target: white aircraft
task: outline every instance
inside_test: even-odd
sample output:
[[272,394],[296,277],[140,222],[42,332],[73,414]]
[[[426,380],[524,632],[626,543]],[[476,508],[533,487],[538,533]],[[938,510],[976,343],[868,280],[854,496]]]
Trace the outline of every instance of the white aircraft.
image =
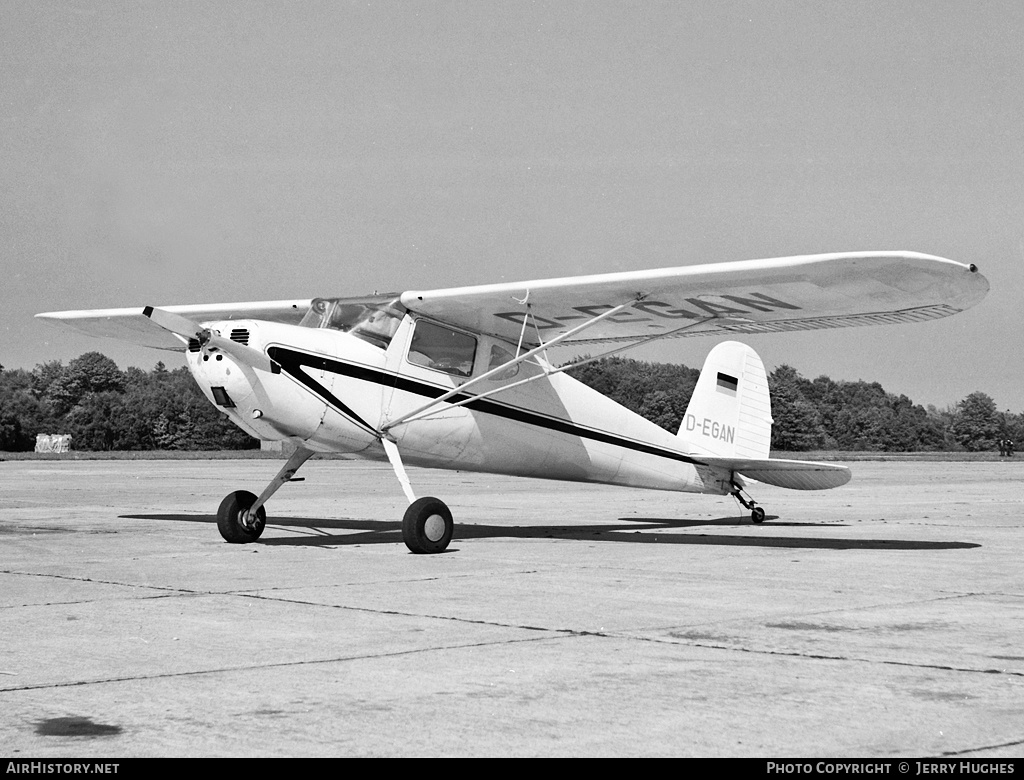
[[766,512],[744,493],[749,480],[797,490],[832,489],[850,480],[850,470],[840,465],[768,458],[772,418],[765,368],[753,349],[735,341],[722,341],[708,356],[676,436],[568,376],[546,356],[552,347],[610,346],[590,361],[660,339],[700,335],[723,336],[925,321],[955,314],[981,301],[989,284],[974,266],[912,252],[864,252],[781,258],[360,297],[54,312],[36,315],[97,336],[120,338],[156,348],[186,350],[187,364],[206,397],[243,430],[262,440],[291,442],[297,449],[261,494],[231,492],[218,507],[218,527],[227,542],[254,542],[265,529],[267,500],[316,452],[337,452],[390,462],[410,504],[403,518],[403,540],[415,554],[445,551],[453,535],[452,513],[441,499],[415,496],[404,464],[736,497],[759,524]]

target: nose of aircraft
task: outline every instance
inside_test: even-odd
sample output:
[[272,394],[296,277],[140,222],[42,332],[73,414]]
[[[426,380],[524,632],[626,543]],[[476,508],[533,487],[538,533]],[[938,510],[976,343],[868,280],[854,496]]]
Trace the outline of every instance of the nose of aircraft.
[[[208,399],[240,427],[260,439],[275,440],[298,437],[304,440],[313,435],[322,421],[326,408],[323,402],[301,389],[285,375],[256,368],[238,357],[213,348],[202,348],[188,353],[188,364],[194,377]],[[258,349],[250,340],[249,345],[255,353]]]
[[210,401],[229,416],[244,414],[259,406],[254,392],[259,381],[252,368],[241,364],[234,358],[220,351],[204,349],[196,352],[190,352],[188,361],[189,367],[197,383]]
[[212,402],[223,409],[246,408],[250,406],[257,380],[251,368],[240,365],[235,359],[220,352],[205,352],[197,359],[193,374]]

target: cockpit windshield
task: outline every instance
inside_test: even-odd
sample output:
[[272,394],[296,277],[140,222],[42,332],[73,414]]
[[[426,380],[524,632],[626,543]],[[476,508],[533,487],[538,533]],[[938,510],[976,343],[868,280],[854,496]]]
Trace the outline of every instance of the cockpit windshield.
[[328,328],[345,332],[383,349],[388,347],[404,316],[404,310],[398,302],[397,296],[376,296],[371,298],[357,299],[333,298],[315,298],[299,325],[312,328]]

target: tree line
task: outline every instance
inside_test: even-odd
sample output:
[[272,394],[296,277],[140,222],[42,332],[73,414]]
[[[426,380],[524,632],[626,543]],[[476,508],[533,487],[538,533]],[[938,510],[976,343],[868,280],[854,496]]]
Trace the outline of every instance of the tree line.
[[[836,381],[824,375],[809,381],[789,365],[780,365],[768,377],[773,417],[772,450],[795,452],[817,450],[901,452],[924,451],[995,451],[1001,438],[1019,442],[1024,431],[1024,415],[999,411],[993,399],[978,390],[951,407],[942,410],[913,403],[907,396],[887,393],[878,382]],[[700,372],[682,365],[652,363],[611,357],[568,370],[571,375],[673,433],[678,429]]]
[[71,434],[71,449],[84,451],[143,450],[206,450],[258,448],[260,444],[235,426],[205,398],[186,367],[169,370],[159,361],[149,373],[133,366],[122,372],[114,361],[98,352],[88,352],[63,365],[61,361],[46,362],[29,371],[22,369],[5,370],[0,365],[0,451],[33,451],[37,434]]
[[[66,364],[53,360],[29,370],[0,368],[0,451],[31,451],[39,434],[71,434],[73,450],[202,450],[258,448],[259,443],[236,427],[204,397],[185,366],[171,371],[160,361],[149,373],[133,366],[122,372],[114,361],[98,352],[87,352]],[[995,451],[1001,438],[1019,442],[1024,434],[1024,415],[998,411],[994,400],[979,390],[948,409],[925,408],[903,395],[888,394],[879,383],[836,381],[824,376],[809,381],[788,365],[779,366],[768,376],[773,412],[772,448],[781,451],[833,450],[899,452],[922,451]],[[685,366],[611,357],[569,369],[569,374],[673,433],[678,430],[700,371]]]

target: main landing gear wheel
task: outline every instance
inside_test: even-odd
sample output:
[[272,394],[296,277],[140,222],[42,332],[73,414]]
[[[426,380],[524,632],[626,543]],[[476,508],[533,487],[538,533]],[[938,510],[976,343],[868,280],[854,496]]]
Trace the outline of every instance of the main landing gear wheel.
[[237,491],[226,496],[219,506],[217,516],[218,529],[225,540],[230,543],[245,543],[252,542],[258,539],[264,530],[266,522],[266,510],[261,506],[253,516],[248,512],[249,508],[255,504],[257,497],[252,493],[245,491]]
[[751,513],[751,519],[753,523],[758,524],[763,523],[766,517],[764,509],[760,507],[755,507]]
[[408,548],[415,554],[431,554],[443,552],[448,546],[452,538],[454,526],[452,515],[448,507],[439,498],[425,497],[412,502],[406,510],[403,520],[403,539]]

